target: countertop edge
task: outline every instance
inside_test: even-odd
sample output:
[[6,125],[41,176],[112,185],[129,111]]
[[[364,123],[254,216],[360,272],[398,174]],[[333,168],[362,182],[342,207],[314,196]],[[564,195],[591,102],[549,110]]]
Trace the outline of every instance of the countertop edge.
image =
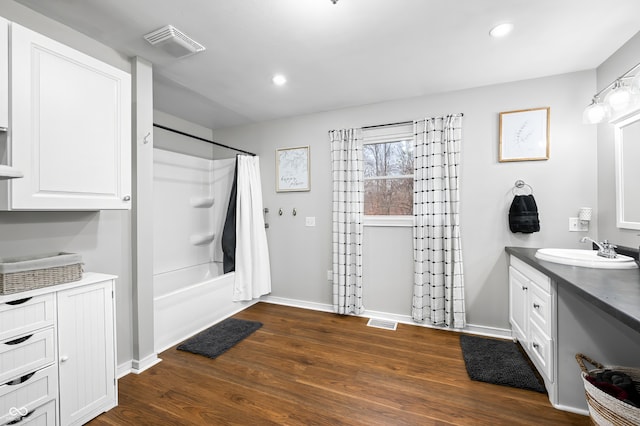
[[116,275],[92,272],[83,272],[82,278],[80,280],[43,287],[35,289],[7,294],[0,294],[0,304],[15,300],[23,299],[40,296],[40,295],[50,293],[57,292],[73,288],[105,281],[118,279]]

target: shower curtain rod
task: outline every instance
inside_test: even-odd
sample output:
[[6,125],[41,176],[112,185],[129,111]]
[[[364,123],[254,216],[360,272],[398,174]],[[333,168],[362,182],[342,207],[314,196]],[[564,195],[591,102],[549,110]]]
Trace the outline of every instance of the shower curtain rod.
[[[413,124],[414,121],[404,121],[402,122],[397,122],[384,124],[365,126],[363,126],[362,129],[370,129],[384,127],[389,127]],[[462,116],[465,114],[461,113],[457,113],[459,114],[450,114],[453,115],[457,115]]]
[[153,123],[153,126],[165,130],[185,136],[199,140],[221,147],[237,151],[246,154],[253,156],[257,154],[237,148],[226,145],[210,140],[197,136],[193,135],[174,129],[155,123]]

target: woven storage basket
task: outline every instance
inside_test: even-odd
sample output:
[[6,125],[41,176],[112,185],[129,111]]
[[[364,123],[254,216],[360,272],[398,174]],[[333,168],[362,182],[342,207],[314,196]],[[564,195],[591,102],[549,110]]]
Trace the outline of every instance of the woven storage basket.
[[40,255],[10,258],[0,258],[0,294],[11,294],[79,280],[82,278],[82,257],[78,254],[58,252]]
[[[627,426],[636,426],[640,425],[640,409],[624,402],[603,391],[588,381],[585,377],[604,371],[605,369],[618,371],[626,374],[631,377],[637,392],[640,394],[640,369],[617,366],[611,366],[607,367],[597,362],[582,354],[577,354],[576,359],[582,371],[581,375],[583,380],[584,387],[590,415],[593,422],[598,425]],[[596,369],[588,370],[585,365],[585,361],[596,367]]]

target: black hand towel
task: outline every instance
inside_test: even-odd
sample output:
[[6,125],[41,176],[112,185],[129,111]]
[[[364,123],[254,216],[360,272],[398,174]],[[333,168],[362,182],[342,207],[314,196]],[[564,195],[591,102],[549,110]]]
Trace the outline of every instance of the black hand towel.
[[519,232],[524,233],[529,233],[538,232],[540,229],[537,206],[533,195],[529,194],[530,195],[516,195],[510,207],[509,214],[509,225],[511,232],[515,233]]

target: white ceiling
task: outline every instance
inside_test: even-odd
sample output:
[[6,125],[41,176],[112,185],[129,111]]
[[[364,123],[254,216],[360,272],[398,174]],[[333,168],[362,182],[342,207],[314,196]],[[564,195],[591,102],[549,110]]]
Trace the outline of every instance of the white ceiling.
[[[154,64],[154,108],[211,128],[218,128],[421,95],[520,80],[595,68],[640,30],[640,0],[340,0],[335,5],[328,0],[15,0],[20,3],[67,25],[127,55],[144,57]],[[142,35],[168,24],[173,25],[205,46],[206,52],[177,60],[148,44]],[[507,39],[492,39],[487,33],[493,25],[508,21],[516,26]],[[287,75],[288,85],[277,87],[271,83],[272,75],[279,72]]]

